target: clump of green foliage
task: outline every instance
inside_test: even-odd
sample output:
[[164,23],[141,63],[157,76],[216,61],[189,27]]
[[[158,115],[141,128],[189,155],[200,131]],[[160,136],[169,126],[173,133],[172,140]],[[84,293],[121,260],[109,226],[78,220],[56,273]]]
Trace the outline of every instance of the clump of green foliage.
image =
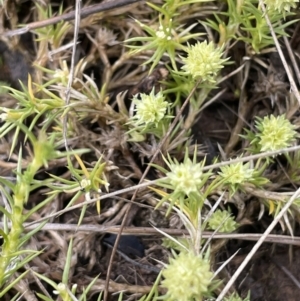
[[[238,230],[239,223],[224,203],[255,188],[260,194],[273,184],[268,172],[281,150],[292,146],[298,137],[297,128],[286,116],[279,114],[256,118],[253,128],[246,128],[239,138],[246,146],[242,153],[232,157],[225,165],[221,166],[218,157],[208,168],[206,158],[200,160],[197,145],[192,144],[191,129],[211,92],[218,88],[224,68],[233,62],[229,55],[230,47],[237,42],[243,42],[253,56],[264,51],[274,44],[265,16],[269,17],[277,37],[286,35],[285,29],[296,20],[286,22],[285,18],[293,16],[291,11],[298,1],[262,1],[248,0],[240,1],[226,0],[226,12],[216,13],[209,19],[186,24],[182,19],[182,13],[193,12],[208,1],[194,0],[165,0],[161,5],[148,3],[154,21],[134,20],[142,35],[129,35],[125,42],[128,51],[123,51],[123,55],[113,66],[104,53],[105,47],[116,45],[113,34],[97,50],[106,68],[103,83],[99,87],[92,77],[84,74],[88,59],[79,61],[75,67],[73,82],[68,92],[70,70],[65,60],[60,59],[57,68],[37,66],[36,82],[29,76],[27,86],[22,83],[22,91],[9,87],[5,87],[18,104],[11,108],[1,107],[1,119],[0,138],[11,140],[8,158],[18,152],[18,162],[12,181],[0,176],[0,189],[6,201],[0,209],[4,217],[3,227],[0,231],[3,241],[0,257],[0,297],[4,296],[19,281],[27,275],[28,271],[18,274],[19,270],[42,252],[26,249],[26,243],[46,224],[47,220],[34,230],[24,234],[24,223],[61,194],[70,194],[66,208],[72,207],[80,198],[85,201],[78,219],[78,226],[82,222],[87,208],[96,194],[97,213],[101,214],[100,194],[109,191],[113,176],[117,176],[120,181],[132,177],[128,171],[120,175],[114,148],[123,155],[128,153],[131,146],[148,162],[153,154],[148,145],[156,145],[168,134],[166,145],[162,150],[162,160],[156,160],[151,165],[160,176],[151,187],[150,191],[158,196],[156,209],[163,207],[168,215],[176,213],[189,234],[188,238],[178,239],[165,234],[169,239],[164,245],[172,249],[169,259],[148,296],[144,296],[141,300],[204,300],[215,297],[222,284],[214,271],[210,240],[203,239],[203,232],[210,230],[223,233],[231,233]],[[133,96],[129,110],[124,95],[119,94],[112,100],[108,91],[119,66],[140,55],[145,55],[143,65],[149,65],[149,75],[159,65],[166,62],[170,77],[163,82],[159,92],[153,87],[149,93],[139,93]],[[67,21],[35,30],[40,54],[50,47],[51,51],[59,50],[72,26]],[[38,273],[33,273],[52,287],[54,293],[64,300],[76,300],[77,284],[69,288],[73,241],[70,240],[62,281],[57,283]],[[71,142],[79,137],[83,123],[100,125],[108,146],[100,151],[89,143],[88,147],[80,147],[80,143],[73,148]],[[47,180],[35,179],[42,169],[48,170],[50,163],[64,158],[63,165],[72,177],[68,178],[48,172]],[[281,200],[264,197],[262,203],[275,217],[289,197],[284,195]],[[31,209],[25,210],[32,191],[47,187],[46,197]],[[299,166],[299,157],[284,153],[284,157],[289,165],[289,171],[292,179],[299,181],[299,173],[292,167]],[[183,101],[194,87],[194,91],[184,118],[180,118],[173,128],[173,123]],[[52,10],[36,3],[36,11],[42,21],[53,15]],[[84,300],[96,281],[96,277],[87,288],[83,289],[78,300]],[[31,154],[23,166],[24,143]],[[81,157],[92,152],[94,161],[88,163]],[[272,151],[279,152],[259,158],[250,156]],[[237,294],[228,296],[223,300],[242,300]],[[218,33],[218,42],[211,40],[211,30]],[[161,275],[161,284],[167,291],[161,295],[158,288]],[[115,131],[120,131],[122,140],[109,134]],[[38,297],[44,300],[53,300],[39,292]],[[70,103],[65,100],[66,92],[70,93]],[[92,127],[87,126],[86,133],[90,133]],[[262,5],[266,5],[266,13],[263,12]],[[293,206],[300,205],[298,199]],[[244,156],[250,157],[245,163]],[[249,293],[245,300],[251,299]],[[176,153],[182,156],[172,156]]]

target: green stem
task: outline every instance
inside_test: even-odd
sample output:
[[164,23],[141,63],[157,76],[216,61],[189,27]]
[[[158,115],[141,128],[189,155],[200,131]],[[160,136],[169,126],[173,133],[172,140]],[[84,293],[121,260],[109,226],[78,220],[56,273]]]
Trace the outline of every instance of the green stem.
[[34,161],[22,175],[18,177],[14,192],[11,216],[11,229],[3,243],[2,250],[0,257],[0,288],[4,283],[8,275],[9,275],[8,271],[9,265],[14,266],[14,258],[19,249],[20,243],[20,238],[23,232],[23,226],[24,218],[23,213],[24,205],[27,202],[30,190],[30,186],[32,182],[34,176],[37,171],[41,166],[40,164],[34,164]]

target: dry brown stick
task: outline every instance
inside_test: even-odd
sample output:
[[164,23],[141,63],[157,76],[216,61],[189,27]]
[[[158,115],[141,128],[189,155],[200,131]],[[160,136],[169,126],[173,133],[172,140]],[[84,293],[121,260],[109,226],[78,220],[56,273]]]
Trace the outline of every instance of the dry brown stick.
[[[3,35],[9,37],[17,35],[21,35],[26,33],[32,30],[44,27],[50,25],[56,24],[62,21],[69,21],[75,19],[75,11],[71,11],[71,12],[45,20],[34,22],[27,24],[26,26],[19,29],[8,31]],[[113,9],[131,4],[142,1],[143,0],[115,0],[111,1],[103,2],[102,3],[89,6],[82,8],[80,14],[80,18],[83,19],[87,17],[92,14]]]
[[[79,225],[73,224],[48,223],[43,226],[41,230],[46,231],[50,230],[59,231],[69,231],[78,232],[82,231],[92,233],[108,233],[117,234],[120,230],[120,226],[95,225],[85,224]],[[209,231],[203,231],[202,238],[208,239],[213,235],[212,239],[234,239],[252,241],[257,241],[263,234],[243,233],[216,233]],[[294,236],[294,237],[286,235],[269,234],[264,242],[272,243],[276,243],[300,246],[300,237]],[[122,233],[125,235],[148,236],[157,235],[163,235],[155,229],[151,227],[124,227]],[[189,234],[187,230],[183,229],[160,228],[161,231],[169,235],[176,236],[186,236]],[[23,224],[25,232],[33,230],[40,226],[40,223],[38,224],[25,223]],[[0,228],[4,228],[4,223],[0,221]],[[11,222],[6,225],[10,228],[11,226]]]
[[[140,294],[144,295],[149,293],[153,288],[153,286],[141,285],[133,285],[125,283],[118,283],[111,280],[109,287],[109,291],[112,293],[121,292],[125,293],[124,292],[136,294]],[[93,291],[97,292],[101,292],[104,290],[105,284],[105,280],[99,279],[97,279],[94,284],[93,287]],[[86,276],[85,277],[85,284],[86,282],[85,288],[82,284],[81,286],[78,285],[79,288],[85,289],[88,284],[95,280],[96,279]],[[163,288],[159,286],[158,291],[163,294],[165,293]]]

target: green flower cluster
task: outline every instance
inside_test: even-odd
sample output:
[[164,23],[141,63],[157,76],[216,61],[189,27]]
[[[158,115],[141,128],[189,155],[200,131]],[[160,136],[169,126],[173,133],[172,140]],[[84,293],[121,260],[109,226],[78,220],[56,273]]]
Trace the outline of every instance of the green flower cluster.
[[174,193],[180,193],[184,194],[188,196],[192,193],[197,193],[202,182],[202,167],[200,163],[193,163],[190,159],[186,159],[184,163],[180,163],[176,162],[169,165],[171,171],[166,174],[171,184],[174,188]]
[[192,217],[203,205],[205,197],[203,197],[202,188],[211,176],[211,171],[203,172],[203,168],[206,160],[204,160],[197,164],[197,153],[196,148],[192,160],[190,159],[188,150],[186,150],[183,162],[179,163],[175,158],[173,160],[168,153],[167,158],[163,157],[164,160],[168,168],[168,170],[159,165],[151,164],[157,169],[166,174],[166,177],[158,180],[156,184],[171,191],[167,194],[161,194],[163,197],[156,206],[156,208],[160,207],[165,201],[169,201],[170,205],[166,214],[167,216],[171,211],[173,206],[176,205],[193,219]]
[[256,128],[258,132],[255,137],[251,142],[251,144],[256,144],[260,150],[262,152],[279,150],[285,148],[290,147],[294,141],[296,137],[297,133],[295,130],[296,127],[290,123],[290,121],[283,115],[275,117],[274,114],[270,116],[266,116],[262,119],[263,118],[257,118],[256,124]]
[[239,187],[245,183],[253,181],[254,179],[253,174],[254,176],[254,170],[250,168],[249,167],[249,163],[243,164],[242,162],[238,162],[238,163],[228,165],[221,167],[221,171],[219,173],[220,177],[221,177],[224,184],[229,188],[230,192],[232,195],[237,191]]
[[267,178],[260,176],[263,172],[264,168],[256,169],[252,169],[249,162],[244,164],[243,162],[234,163],[229,165],[223,166],[220,169],[219,175],[223,184],[228,187],[231,196],[239,189],[243,189],[243,184],[250,183],[256,186],[261,186],[269,182]]
[[155,88],[153,88],[150,94],[146,94],[142,93],[135,95],[132,100],[135,106],[134,109],[135,114],[129,118],[127,123],[130,127],[130,129],[127,133],[131,136],[130,141],[134,141],[137,142],[145,140],[145,135],[150,134],[154,135],[156,137],[160,138],[164,135],[166,130],[169,127],[170,119],[174,117],[168,113],[171,111],[169,102],[165,101],[165,97],[162,91],[155,94]]
[[253,177],[254,169],[249,168],[249,163],[243,164],[242,162],[238,162],[238,163],[228,165],[221,167],[221,172],[219,172],[219,175],[223,178],[225,183],[231,185],[241,184],[249,181],[253,179]]
[[142,93],[134,96],[133,101],[135,105],[135,111],[136,113],[133,119],[134,119],[136,125],[144,124],[148,125],[153,124],[156,126],[165,116],[169,104],[166,100],[161,91],[156,94],[153,88],[150,94],[144,94]]
[[228,211],[224,210],[225,211],[217,210],[212,214],[208,222],[209,228],[213,230],[217,230],[218,228],[218,232],[229,233],[230,233],[236,230],[239,224],[235,222],[233,218]]
[[199,256],[197,256],[192,253],[188,253],[182,252],[175,258],[170,259],[170,264],[163,270],[162,274],[165,279],[162,282],[162,286],[168,289],[166,296],[165,295],[166,299],[172,301],[189,301],[193,298],[196,300],[202,300],[203,296],[208,292],[208,288],[211,283],[213,274],[210,270],[210,265],[208,261]]
[[287,1],[279,0],[264,0],[264,2],[268,10],[278,11],[280,13],[290,12],[291,7],[292,8],[296,8],[297,4],[295,4],[299,2],[299,0],[285,0]]
[[187,57],[182,59],[185,65],[182,68],[186,73],[191,75],[194,80],[200,79],[203,81],[207,81],[211,83],[215,83],[215,78],[220,70],[224,67],[224,63],[229,59],[222,59],[222,48],[216,48],[212,42],[208,43],[206,41],[190,46],[188,46],[186,50],[187,54]]

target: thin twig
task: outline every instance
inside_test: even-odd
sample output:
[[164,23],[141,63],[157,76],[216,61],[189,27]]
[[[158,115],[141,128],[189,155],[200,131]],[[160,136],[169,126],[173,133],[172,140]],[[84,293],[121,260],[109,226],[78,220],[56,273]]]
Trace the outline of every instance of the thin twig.
[[[94,224],[80,224],[82,225],[75,224],[47,223],[42,227],[41,231],[65,231],[78,232],[101,233],[106,233],[117,234],[120,230],[120,226],[110,226]],[[190,233],[187,230],[183,229],[159,228],[160,232],[155,229],[151,227],[124,227],[121,235],[149,236],[158,235],[158,236],[166,234],[173,236],[186,236]],[[226,239],[224,240],[233,239],[251,241],[257,241],[261,238],[263,234],[243,233],[217,233],[209,231],[203,231],[201,235],[205,239]],[[276,243],[283,244],[300,246],[300,237],[293,237],[286,235],[281,235],[269,234],[263,242],[272,243]],[[28,231],[35,230],[36,228],[41,226],[41,224],[23,223],[24,231]],[[11,227],[11,223],[5,223],[9,230]],[[0,227],[3,228],[4,226],[4,222],[0,222]]]
[[65,102],[66,106],[66,110],[63,119],[63,137],[66,151],[69,151],[69,149],[67,141],[67,135],[68,129],[67,131],[68,125],[67,127],[68,121],[68,106],[70,102],[70,98],[72,83],[73,85],[74,76],[75,64],[75,60],[77,44],[79,30],[80,22],[80,18],[81,0],[76,0],[75,20],[74,31],[73,45],[71,63],[68,81],[66,92],[65,91],[66,97]]
[[[28,24],[24,27],[19,29],[8,31],[3,35],[9,37],[17,35],[21,35],[26,33],[32,30],[59,23],[59,22],[64,21],[69,21],[74,19],[76,15],[76,10],[65,14],[47,19],[48,20],[39,21]],[[80,18],[83,19],[87,17],[92,14],[109,10],[139,2],[143,0],[115,0],[113,1],[104,2],[97,4],[82,8],[80,12]]]

